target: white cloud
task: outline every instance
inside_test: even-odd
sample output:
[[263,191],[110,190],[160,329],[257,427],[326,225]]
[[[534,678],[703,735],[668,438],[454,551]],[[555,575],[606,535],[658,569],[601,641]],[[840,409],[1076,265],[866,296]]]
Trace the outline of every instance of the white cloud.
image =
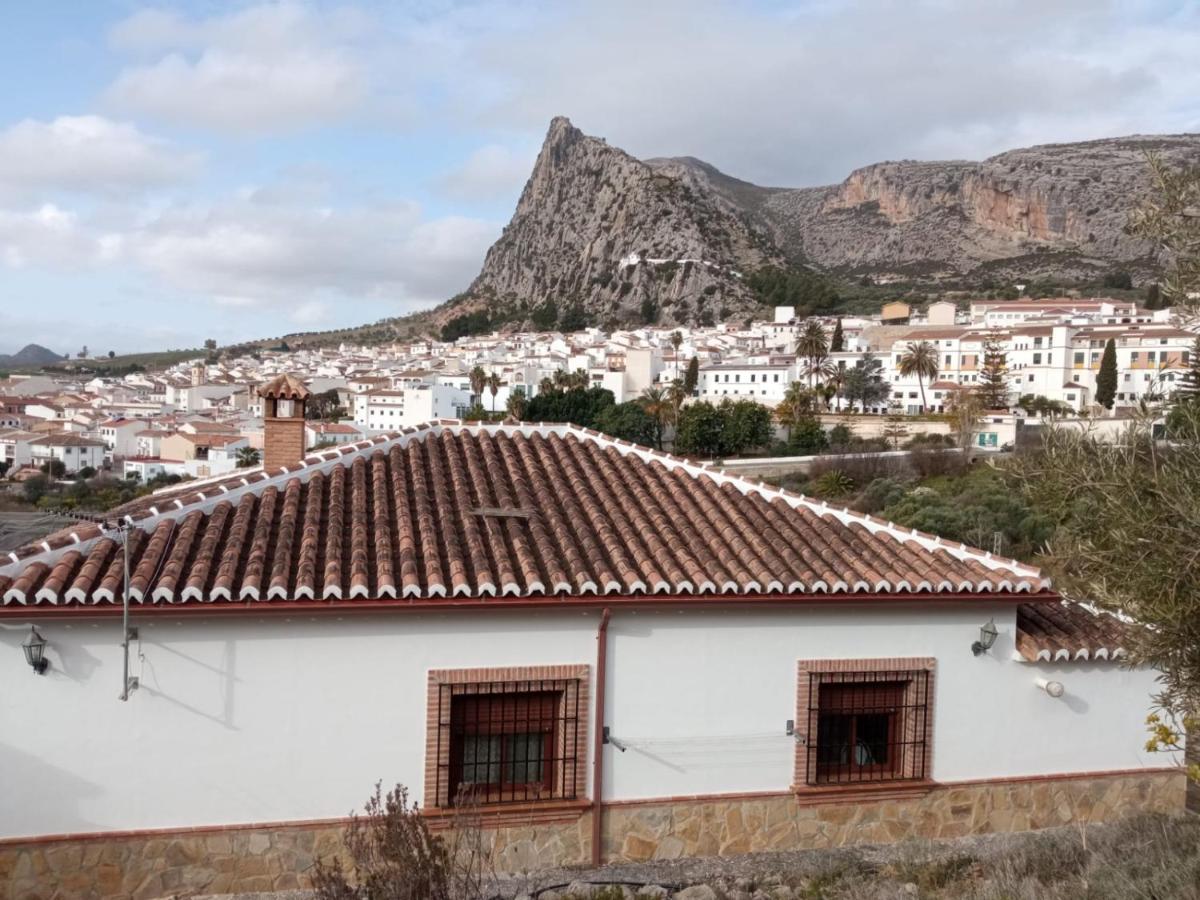
[[464,289],[476,275],[481,257],[500,231],[499,223],[458,216],[427,219],[418,204],[408,201],[337,204],[299,177],[276,184],[241,189],[214,201],[120,208],[70,209],[50,203],[26,209],[0,207],[0,269],[27,269],[61,273],[86,271],[140,274],[153,298],[155,285],[168,296],[204,299],[224,308],[230,316],[258,316],[268,309],[293,324],[310,328],[335,318],[346,324],[358,317],[346,310],[357,305],[399,314],[433,305]]
[[725,0],[608,0],[583,6],[541,7],[542,15],[521,17],[516,34],[502,22],[507,4],[475,4],[446,18],[442,42],[447,124],[540,131],[556,113],[640,156],[696,155],[739,177],[767,184],[798,185],[839,181],[856,166],[885,159],[979,157],[1031,143],[1077,140],[1125,133],[1200,130],[1200,68],[1193,63],[1200,34],[1200,11],[1193,5],[1130,4],[1107,0],[1000,0],[990,3],[951,3],[944,0],[851,0],[813,4],[749,6]]
[[28,118],[0,131],[0,189],[6,193],[26,193],[38,191],[74,191],[98,193],[117,193],[171,184],[194,174],[200,166],[201,156],[144,133],[132,124],[117,122],[95,115],[59,117],[48,122]]
[[366,94],[366,73],[348,43],[361,29],[360,17],[348,12],[322,13],[297,3],[263,4],[232,13],[193,21],[165,11],[141,11],[115,27],[110,38],[116,48],[149,56],[152,60],[125,68],[106,92],[106,102],[118,109],[140,113],[178,124],[244,134],[260,134],[298,129],[342,119],[360,105]]
[[48,203],[32,209],[22,210],[0,209],[0,265],[12,269],[38,267],[69,270],[82,268],[112,259],[120,237],[91,231],[83,225],[75,212]]
[[327,322],[330,317],[331,309],[329,304],[319,301],[305,301],[293,309],[290,315],[290,320],[302,326],[315,326]]
[[279,191],[271,191],[264,203],[254,191],[212,205],[169,208],[129,237],[128,257],[175,289],[209,297],[225,305],[288,308],[301,321],[313,321],[326,314],[332,301],[359,298],[387,298],[409,308],[436,303],[463,289],[475,275],[483,253],[499,231],[498,224],[465,218],[423,219],[419,208],[413,203],[350,207],[317,207],[281,202]]
[[473,200],[513,196],[520,190],[528,178],[536,156],[536,148],[528,148],[518,151],[500,144],[487,144],[477,149],[458,167],[445,174],[439,181],[441,188],[451,197]]

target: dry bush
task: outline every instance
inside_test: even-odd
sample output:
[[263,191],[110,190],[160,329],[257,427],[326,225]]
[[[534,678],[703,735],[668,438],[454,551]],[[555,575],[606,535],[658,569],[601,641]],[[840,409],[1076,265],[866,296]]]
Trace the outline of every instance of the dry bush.
[[913,472],[920,478],[960,474],[968,468],[969,464],[965,454],[949,450],[926,450],[913,450],[908,458],[909,464]]
[[461,792],[446,836],[434,835],[416,803],[410,804],[407,788],[400,784],[383,796],[378,782],[361,815],[351,814],[344,841],[350,865],[345,870],[340,859],[316,861],[313,880],[317,900],[482,900],[488,883],[496,877],[490,861],[490,850],[481,827],[477,800],[470,791]]
[[836,471],[845,475],[857,485],[865,485],[878,478],[904,476],[908,471],[907,462],[901,457],[883,457],[866,454],[846,454],[833,457],[827,457],[814,460],[808,471],[809,480],[815,481],[829,472]]
[[1068,829],[1014,835],[996,847],[965,854],[954,848],[939,848],[935,842],[916,842],[896,848],[896,857],[876,873],[863,866],[841,864],[825,871],[809,871],[794,895],[805,900],[891,900],[916,897],[931,900],[1169,900],[1200,900],[1200,818],[1145,815],[1084,831]]

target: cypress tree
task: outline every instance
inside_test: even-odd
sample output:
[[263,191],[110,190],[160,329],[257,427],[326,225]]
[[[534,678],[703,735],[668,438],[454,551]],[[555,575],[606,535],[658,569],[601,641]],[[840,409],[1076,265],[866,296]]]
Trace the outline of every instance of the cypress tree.
[[1152,283],[1147,286],[1144,305],[1144,309],[1149,310],[1155,310],[1163,308],[1160,288],[1157,283]]
[[832,335],[830,343],[830,352],[840,352],[844,350],[844,337],[841,318],[839,317],[836,322],[835,328]]
[[1106,343],[1102,357],[1101,364],[1097,378],[1095,398],[1097,403],[1110,410],[1113,406],[1116,394],[1118,374],[1117,365],[1115,340],[1110,338]]
[[683,383],[684,390],[689,396],[693,394],[697,387],[699,375],[699,364],[698,357],[694,356],[690,360],[684,376]]

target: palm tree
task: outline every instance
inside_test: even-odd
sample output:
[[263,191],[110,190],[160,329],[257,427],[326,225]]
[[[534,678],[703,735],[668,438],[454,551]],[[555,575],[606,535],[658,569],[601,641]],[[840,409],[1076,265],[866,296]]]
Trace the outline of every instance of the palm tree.
[[924,381],[934,379],[938,371],[938,359],[936,347],[927,341],[909,342],[907,348],[900,358],[898,368],[900,374],[906,377],[917,376],[921,397],[921,413],[926,411],[926,400],[924,390]]
[[486,385],[491,395],[491,411],[494,416],[495,410],[495,400],[501,385],[501,379],[498,373],[493,371],[487,378]]
[[517,421],[523,421],[527,412],[528,407],[528,403],[523,386],[513,386],[510,392],[506,405],[506,409],[510,417]]
[[259,464],[261,459],[260,451],[256,448],[248,446],[237,449],[236,454],[237,468],[247,468],[255,466]]
[[809,379],[810,387],[815,383],[822,384],[836,376],[839,368],[828,358],[809,358],[802,366],[802,372]]
[[577,369],[571,373],[563,369],[557,369],[551,379],[543,379],[541,389],[544,393],[553,390],[567,391],[577,389],[587,389],[589,385],[589,377],[587,371],[583,369]]
[[680,407],[688,395],[683,383],[680,379],[676,378],[670,385],[667,390],[667,398],[673,408],[675,428],[678,428]]
[[793,430],[800,422],[814,413],[816,404],[814,392],[799,381],[793,381],[787,389],[782,400],[775,406],[775,417],[780,424],[787,428],[790,439]]
[[662,450],[662,437],[667,415],[670,409],[670,401],[665,390],[657,387],[652,387],[644,390],[641,396],[640,400],[646,412],[654,419],[656,427],[656,441],[658,449]]
[[678,331],[674,331],[671,336],[670,341],[674,351],[675,367],[675,373],[677,379],[679,375],[679,349],[683,341],[682,334]]
[[845,382],[846,372],[845,366],[834,364],[833,371],[827,380],[827,386],[832,388],[832,393],[830,399],[837,399],[839,402]]
[[811,366],[828,357],[828,344],[821,324],[815,320],[809,320],[797,341],[796,350],[797,356],[807,360],[810,367],[810,386],[812,386],[812,377]]
[[476,365],[469,373],[469,381],[472,393],[477,401],[481,401],[484,388],[487,382],[487,374],[481,366]]

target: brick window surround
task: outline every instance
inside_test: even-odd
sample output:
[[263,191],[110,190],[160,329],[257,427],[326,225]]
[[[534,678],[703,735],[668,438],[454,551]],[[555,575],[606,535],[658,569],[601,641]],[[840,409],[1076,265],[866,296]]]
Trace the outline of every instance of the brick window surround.
[[[936,660],[928,657],[836,659],[798,660],[795,727],[797,736],[794,759],[794,774],[793,789],[799,792],[829,789],[850,790],[870,789],[882,785],[894,785],[905,780],[927,782],[932,773],[933,725],[935,708]],[[882,679],[891,674],[915,671],[928,673],[924,693],[923,734],[915,733],[920,724],[912,715],[905,715],[899,726],[903,730],[902,739],[906,744],[920,743],[923,753],[918,765],[910,758],[890,777],[879,780],[834,784],[819,784],[816,771],[810,771],[810,766],[815,764],[815,755],[810,753],[810,742],[815,741],[818,727],[816,712],[821,698],[812,696],[813,689],[820,691],[819,680],[810,676],[831,673],[869,676],[878,673]],[[913,705],[914,682],[909,682],[904,690],[904,706]]]
[[565,682],[559,702],[559,718],[578,712],[571,728],[558,735],[555,756],[561,760],[559,777],[573,778],[572,783],[558,785],[553,796],[538,800],[530,799],[531,803],[559,801],[565,798],[582,799],[586,796],[590,716],[590,667],[586,664],[553,665],[430,670],[428,674],[424,787],[424,808],[429,811],[447,808],[448,785],[439,783],[439,776],[449,769],[451,750],[447,734],[450,723],[450,705],[444,701],[444,689],[455,696],[475,696],[477,691],[470,686],[489,685],[491,689],[477,694],[484,697],[489,692],[509,694],[536,693],[543,689],[546,682]]

